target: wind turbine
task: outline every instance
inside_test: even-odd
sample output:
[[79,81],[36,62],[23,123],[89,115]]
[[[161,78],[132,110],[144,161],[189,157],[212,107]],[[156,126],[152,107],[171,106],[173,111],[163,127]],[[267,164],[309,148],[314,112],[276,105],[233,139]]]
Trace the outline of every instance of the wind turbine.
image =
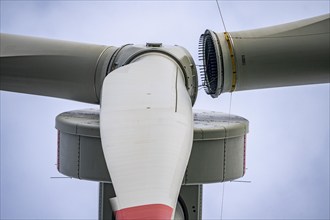
[[[208,74],[211,72],[207,72],[206,77],[206,85],[208,85],[207,90],[208,88],[208,92],[209,91],[213,89],[209,86],[213,83],[213,77],[212,79],[213,75],[211,74],[212,75]],[[321,81],[316,81],[319,82],[328,82],[323,80],[327,77],[323,77],[325,76],[324,74],[321,76]],[[218,59],[214,62],[220,62],[218,63],[222,62],[221,59],[222,58],[216,58]],[[155,47],[159,47],[156,45],[152,45],[153,50],[154,50]],[[222,80],[221,77],[218,77],[221,75],[217,76],[218,81],[219,80]],[[219,54],[215,54],[213,55],[219,56]],[[88,96],[82,95],[82,97],[86,97]],[[318,79],[320,79],[319,77],[315,77]],[[207,36],[208,32],[205,36],[203,37]],[[232,38],[234,42],[234,40],[236,39]],[[214,41],[215,41],[215,39],[211,39]],[[45,90],[47,90],[50,88],[48,87],[49,88]],[[306,81],[302,82],[305,83],[305,82]],[[28,44],[31,45],[33,44]],[[155,52],[155,51],[151,51],[154,52]],[[71,92],[70,95],[72,94]],[[14,38],[13,36],[12,38]],[[220,82],[219,84],[221,84]],[[36,86],[35,88],[37,88]],[[63,92],[62,90],[61,92]],[[16,42],[15,43],[16,45]],[[229,72],[230,74],[230,71]]]

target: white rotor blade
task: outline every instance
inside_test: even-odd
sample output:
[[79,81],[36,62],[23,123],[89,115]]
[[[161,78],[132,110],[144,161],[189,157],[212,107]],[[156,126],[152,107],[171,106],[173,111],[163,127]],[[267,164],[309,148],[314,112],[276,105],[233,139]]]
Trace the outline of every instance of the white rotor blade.
[[188,162],[191,150],[193,137],[193,121],[191,101],[185,86],[183,73],[176,63],[171,59],[161,54],[150,53],[141,57],[137,61],[110,72],[103,84],[101,101],[100,126],[102,145],[106,161],[117,197],[111,200],[116,209],[116,219],[171,219],[176,205],[185,170]]
[[205,69],[204,84],[206,87],[206,92],[214,98],[224,92],[229,92],[256,89],[323,83],[329,83],[330,59],[330,14],[326,14],[308,19],[270,27],[252,30],[235,32],[216,33],[208,30],[201,37],[201,47]]
[[116,48],[102,45],[97,45],[41,38],[6,34],[1,34],[0,41],[0,75],[1,79],[0,86],[1,90],[48,96],[62,98],[91,103],[99,103],[100,89],[105,76],[110,59]]

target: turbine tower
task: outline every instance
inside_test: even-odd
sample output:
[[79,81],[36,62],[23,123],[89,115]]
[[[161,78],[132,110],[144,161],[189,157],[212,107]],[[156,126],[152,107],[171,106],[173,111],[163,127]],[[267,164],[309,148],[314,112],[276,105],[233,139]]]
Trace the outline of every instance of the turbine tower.
[[[202,184],[229,181],[242,177],[245,172],[246,135],[248,131],[248,121],[242,117],[215,112],[191,111],[196,100],[198,88],[198,77],[195,63],[188,51],[181,46],[169,46],[158,43],[147,43],[143,45],[126,45],[119,47],[87,44],[6,34],[1,34],[1,90],[56,97],[96,104],[100,104],[100,110],[79,110],[62,113],[56,117],[56,127],[58,131],[58,169],[60,173],[72,177],[100,182],[100,219],[201,219]],[[283,25],[249,31],[216,33],[207,29],[200,39],[200,49],[202,62],[203,84],[207,93],[216,99],[221,93],[253,89],[320,83],[329,83],[329,14]]]

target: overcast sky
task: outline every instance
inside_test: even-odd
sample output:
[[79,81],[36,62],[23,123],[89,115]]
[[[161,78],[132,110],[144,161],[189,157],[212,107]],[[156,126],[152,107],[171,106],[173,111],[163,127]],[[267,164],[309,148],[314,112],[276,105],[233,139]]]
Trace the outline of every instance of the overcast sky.
[[[245,117],[250,121],[250,132],[247,137],[247,174],[241,179],[252,183],[226,183],[223,210],[223,219],[329,219],[329,84],[237,92],[232,94],[231,113]],[[56,169],[56,155],[57,133],[55,127],[55,116],[65,111],[97,106],[53,98],[6,92],[1,92],[1,172],[0,215],[1,219],[96,219],[98,208],[98,183],[71,179],[50,179],[54,176],[61,176]],[[218,31],[224,31],[215,1],[43,1],[1,1],[1,32],[118,46],[129,43],[162,42],[171,45],[178,44],[188,49],[198,65],[197,53],[199,36],[207,29]],[[243,30],[274,25],[329,13],[329,1],[314,1],[220,1],[225,23],[228,31]],[[220,219],[222,190],[223,184],[204,185],[203,219]],[[193,108],[229,112],[230,94],[224,94],[213,100],[200,89],[197,101]]]

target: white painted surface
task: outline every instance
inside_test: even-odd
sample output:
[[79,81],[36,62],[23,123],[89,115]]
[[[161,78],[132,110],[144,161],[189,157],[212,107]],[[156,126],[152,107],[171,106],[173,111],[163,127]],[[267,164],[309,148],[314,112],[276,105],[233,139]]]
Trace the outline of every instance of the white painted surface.
[[191,101],[185,87],[183,74],[177,65],[170,59],[162,55],[153,53],[143,57],[130,64],[115,70],[108,75],[104,81],[102,93],[100,121],[102,143],[106,161],[114,186],[117,197],[118,210],[125,208],[147,204],[165,204],[175,209],[179,191],[191,150],[193,135],[193,124]]
[[[329,52],[330,44],[329,37],[330,14],[324,15],[289,23],[253,30],[234,32],[230,33],[232,39],[235,55],[237,71],[237,78],[236,91],[266,88],[324,83],[329,83]],[[225,64],[225,80],[225,85],[232,85],[231,68],[230,70],[231,62],[230,55],[227,51],[223,33],[219,33],[218,36],[224,48]],[[224,91],[229,91],[229,88],[224,88]],[[244,56],[244,62],[242,61]]]

